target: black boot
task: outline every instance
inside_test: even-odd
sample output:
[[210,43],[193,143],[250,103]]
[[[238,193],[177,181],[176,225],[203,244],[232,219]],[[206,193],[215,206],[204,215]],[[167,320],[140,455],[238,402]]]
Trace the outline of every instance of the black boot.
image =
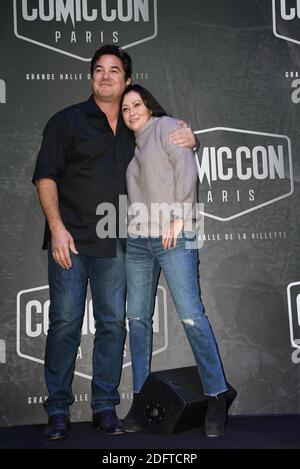
[[139,426],[138,417],[138,412],[137,412],[140,401],[140,394],[138,393],[134,393],[133,401],[129,411],[123,420],[123,424],[126,432],[141,432],[142,430],[140,424]]
[[224,435],[225,427],[227,423],[228,419],[228,410],[231,405],[237,394],[235,390],[230,386],[226,392],[218,394],[217,396],[208,396],[208,405],[206,417],[205,422],[205,433],[207,437],[216,437]]
[[216,396],[208,396],[208,405],[207,412],[205,420],[205,435],[208,437],[218,437],[224,435],[224,431],[227,418],[227,409],[225,393],[223,393]]

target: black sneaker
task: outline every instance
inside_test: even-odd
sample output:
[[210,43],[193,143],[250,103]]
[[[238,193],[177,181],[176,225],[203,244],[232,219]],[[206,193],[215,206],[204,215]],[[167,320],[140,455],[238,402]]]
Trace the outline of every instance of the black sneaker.
[[45,437],[49,440],[60,440],[66,438],[69,434],[70,424],[69,415],[63,414],[56,414],[54,415],[49,417],[48,423],[45,429],[44,433]]
[[118,418],[114,410],[108,410],[100,412],[93,414],[93,424],[97,430],[102,431],[110,435],[120,435],[125,433],[124,427],[122,423]]

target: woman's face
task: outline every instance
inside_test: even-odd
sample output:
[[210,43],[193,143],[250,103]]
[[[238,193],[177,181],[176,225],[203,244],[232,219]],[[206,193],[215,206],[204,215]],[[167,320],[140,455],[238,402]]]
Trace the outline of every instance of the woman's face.
[[130,92],[126,94],[123,100],[122,107],[122,112],[123,118],[125,123],[128,128],[135,132],[141,130],[150,118],[151,116],[150,110],[146,107],[139,93],[134,91],[130,91]]

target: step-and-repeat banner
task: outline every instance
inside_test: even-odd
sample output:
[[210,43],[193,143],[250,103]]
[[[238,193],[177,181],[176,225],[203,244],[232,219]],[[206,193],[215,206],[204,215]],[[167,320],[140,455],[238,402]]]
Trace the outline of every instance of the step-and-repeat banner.
[[[3,0],[0,5],[0,63],[1,231],[0,400],[0,426],[45,422],[46,418],[42,405],[47,396],[43,373],[45,339],[47,333],[49,304],[46,255],[41,250],[43,231],[43,217],[31,179],[44,125],[52,115],[62,108],[87,99],[91,92],[89,62],[94,52],[101,44],[112,43],[123,47],[132,55],[134,67],[133,80],[147,87],[171,114],[186,119],[200,139],[199,201],[204,203],[200,270],[203,301],[216,336],[228,381],[237,389],[238,395],[230,412],[237,414],[255,414],[296,413],[300,411],[300,105],[300,0]],[[165,282],[161,276],[155,306],[152,370],[175,368],[194,364],[191,352]],[[91,299],[88,295],[73,387],[75,398],[71,416],[74,421],[89,420],[94,325]],[[131,404],[131,360],[126,340],[118,413],[122,418]]]

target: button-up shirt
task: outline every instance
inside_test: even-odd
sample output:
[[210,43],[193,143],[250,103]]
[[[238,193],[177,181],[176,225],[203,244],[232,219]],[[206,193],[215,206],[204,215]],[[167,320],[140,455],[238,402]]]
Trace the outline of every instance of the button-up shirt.
[[[116,134],[113,133],[106,116],[97,105],[92,96],[85,102],[77,104],[60,111],[51,118],[44,129],[42,143],[38,155],[35,170],[33,177],[33,182],[41,178],[50,178],[56,182],[58,190],[59,207],[63,223],[74,239],[78,253],[98,257],[114,257],[116,253],[116,240],[113,236],[102,239],[97,236],[96,227],[101,217],[95,213],[100,203],[111,203],[116,209],[116,219],[118,223],[118,211],[119,195],[126,195],[126,168],[134,153],[134,136],[125,125],[120,115],[117,126]],[[46,220],[43,248],[46,248],[51,239],[51,234]],[[118,233],[118,225],[115,232]]]

